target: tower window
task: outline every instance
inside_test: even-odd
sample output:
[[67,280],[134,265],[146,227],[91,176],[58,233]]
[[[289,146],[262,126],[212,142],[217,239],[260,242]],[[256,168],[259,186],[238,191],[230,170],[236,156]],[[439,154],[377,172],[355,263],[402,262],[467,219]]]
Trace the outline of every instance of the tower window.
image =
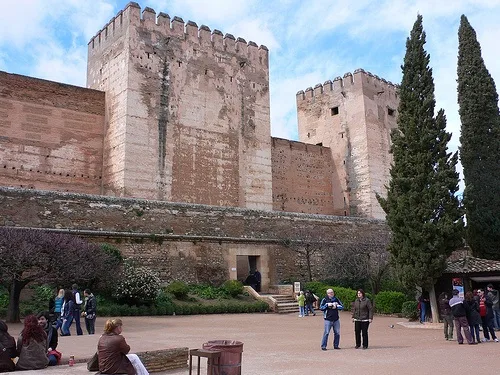
[[338,106],[336,107],[331,108],[331,114],[332,116],[340,114],[339,113],[339,108]]
[[388,108],[387,111],[388,115],[393,117],[395,114],[395,110],[391,108]]

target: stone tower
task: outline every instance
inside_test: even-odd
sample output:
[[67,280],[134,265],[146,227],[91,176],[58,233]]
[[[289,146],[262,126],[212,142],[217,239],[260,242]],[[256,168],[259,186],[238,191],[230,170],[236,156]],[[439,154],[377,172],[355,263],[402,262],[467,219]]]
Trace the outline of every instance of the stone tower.
[[142,11],[138,4],[132,2],[106,25],[88,44],[87,87],[106,91],[106,124],[104,142],[103,188],[105,194],[224,206],[232,206],[272,210],[271,145],[270,128],[268,48],[220,32],[190,21],[185,24],[181,18],[175,17],[171,20],[169,15],[146,8]]
[[376,192],[384,196],[386,191],[385,186],[390,178],[389,172],[392,159],[390,152],[390,131],[396,127],[398,102],[397,87],[391,83],[359,68],[353,74],[349,73],[335,79],[297,93],[297,104],[299,137],[299,141],[330,147],[334,166],[332,186],[338,187],[333,194],[334,210],[336,214],[358,216],[381,219],[385,219],[385,214],[376,199]]

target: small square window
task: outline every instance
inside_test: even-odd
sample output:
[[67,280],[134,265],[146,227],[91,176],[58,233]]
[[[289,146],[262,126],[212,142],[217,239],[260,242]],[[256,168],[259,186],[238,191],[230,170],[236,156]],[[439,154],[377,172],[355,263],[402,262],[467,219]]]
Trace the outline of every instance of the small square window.
[[340,114],[339,113],[339,108],[338,106],[336,107],[331,108],[331,114],[332,116]]
[[391,108],[388,108],[387,111],[388,115],[393,117],[394,115],[395,117],[395,110]]

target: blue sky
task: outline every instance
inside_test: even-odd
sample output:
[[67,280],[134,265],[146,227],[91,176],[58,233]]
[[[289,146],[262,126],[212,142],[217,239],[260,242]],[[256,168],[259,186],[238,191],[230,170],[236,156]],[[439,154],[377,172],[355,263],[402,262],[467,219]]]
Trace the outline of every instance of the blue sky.
[[[498,47],[500,38],[500,0],[411,1],[363,0],[354,1],[344,0],[210,0],[139,0],[142,9],[147,6],[162,12],[214,28],[267,46],[270,51],[271,124],[273,136],[293,139],[297,137],[295,95],[297,91],[362,68],[395,83],[399,83],[406,39],[418,13],[422,14],[427,38],[426,50],[430,53],[436,88],[437,109],[444,108],[448,119],[448,128],[453,134],[450,149],[457,150],[460,125],[456,92],[457,31],[461,14],[465,14],[477,32],[486,65],[496,82],[500,82],[500,51]],[[86,81],[87,44],[91,37],[129,2],[124,0],[2,0],[0,19],[0,70],[84,86]]]

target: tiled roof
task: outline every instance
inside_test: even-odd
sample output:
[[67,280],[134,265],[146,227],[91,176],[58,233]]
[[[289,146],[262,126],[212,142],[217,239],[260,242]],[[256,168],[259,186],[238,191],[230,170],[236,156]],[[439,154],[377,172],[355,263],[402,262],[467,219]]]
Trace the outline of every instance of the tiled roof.
[[489,272],[500,272],[500,261],[490,260],[483,259],[470,256],[468,256],[452,261],[447,262],[447,266],[444,273],[466,273]]

